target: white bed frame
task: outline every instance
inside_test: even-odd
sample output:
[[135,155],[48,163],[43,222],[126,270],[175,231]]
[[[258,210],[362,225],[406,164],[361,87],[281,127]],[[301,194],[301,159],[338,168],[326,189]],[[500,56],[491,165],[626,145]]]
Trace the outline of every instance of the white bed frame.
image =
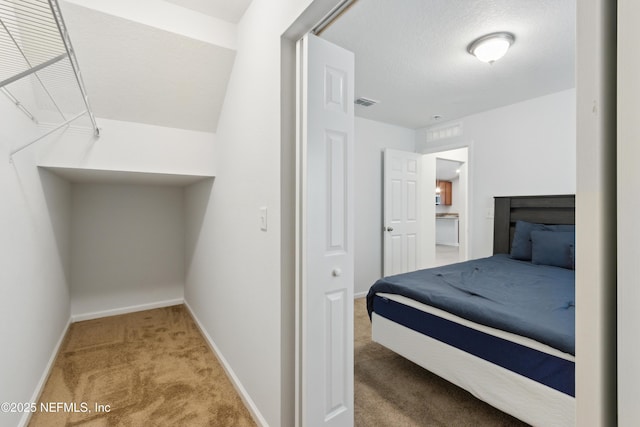
[[[575,425],[575,398],[444,343],[380,316],[373,312],[372,317],[372,339],[398,354],[466,390],[481,400],[533,426],[548,427],[566,427]],[[494,241],[494,253],[509,253],[515,219],[521,219],[533,222],[558,223],[572,223],[574,206],[574,196],[496,197],[496,217]],[[447,313],[447,318],[467,326],[472,323]],[[421,304],[414,301],[405,303],[418,308]],[[522,337],[514,336],[514,341],[529,340]],[[530,207],[534,208],[530,217],[526,210]],[[488,332],[485,327],[478,325],[483,332]]]
[[427,336],[373,313],[372,318],[372,339],[400,355],[468,391],[481,400],[529,424],[542,427],[553,426],[563,427],[575,425],[575,399],[572,397],[487,361]]

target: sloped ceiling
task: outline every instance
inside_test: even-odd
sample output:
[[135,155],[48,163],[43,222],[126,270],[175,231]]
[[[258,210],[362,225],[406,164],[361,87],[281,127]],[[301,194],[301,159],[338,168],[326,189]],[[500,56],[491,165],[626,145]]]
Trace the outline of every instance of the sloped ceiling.
[[[122,1],[83,0],[63,2],[63,11],[94,112],[97,117],[215,133],[235,55],[235,24],[240,18],[251,0],[233,2],[217,1],[175,0],[169,3],[161,0],[138,0],[135,6],[122,5]],[[171,15],[175,15],[175,22],[166,22]],[[198,26],[206,30],[198,32]]]
[[251,0],[166,0],[167,2],[172,3],[185,8],[194,10],[210,16],[218,18],[233,23],[238,23],[244,13],[251,2]]
[[[323,33],[322,37],[355,53],[356,95],[379,100],[380,104],[368,108],[356,106],[358,116],[412,128],[420,128],[438,123],[434,115],[442,116],[439,122],[457,119],[468,115],[575,87],[574,69],[575,51],[575,0],[360,0]],[[492,65],[481,62],[466,52],[467,47],[475,38],[497,31],[511,31],[517,39],[506,56]]]

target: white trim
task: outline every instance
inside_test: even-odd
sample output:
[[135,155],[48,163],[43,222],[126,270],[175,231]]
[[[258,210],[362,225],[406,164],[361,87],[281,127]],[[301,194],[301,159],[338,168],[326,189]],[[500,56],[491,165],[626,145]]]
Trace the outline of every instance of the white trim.
[[366,297],[368,293],[368,290],[362,292],[354,293],[354,300],[360,299]]
[[185,303],[184,298],[175,298],[177,299],[166,300],[118,308],[100,311],[71,315],[71,323],[99,318],[112,316],[153,309],[166,307]]
[[[51,372],[61,346],[72,322],[71,316],[67,322],[58,341],[53,350],[49,360],[29,402],[37,403]],[[25,412],[17,425],[20,427],[28,426],[32,413],[30,412]]]
[[256,405],[227,361],[218,347],[208,333],[186,300],[183,303],[194,320],[198,328],[210,347],[216,357],[222,366],[231,382],[249,411],[254,421],[260,426],[268,427],[268,423]]

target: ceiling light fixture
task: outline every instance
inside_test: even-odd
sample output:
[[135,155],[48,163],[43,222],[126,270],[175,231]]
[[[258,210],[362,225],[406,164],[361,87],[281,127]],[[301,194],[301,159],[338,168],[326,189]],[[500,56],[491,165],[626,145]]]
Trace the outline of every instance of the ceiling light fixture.
[[477,57],[481,61],[491,64],[505,55],[509,48],[514,43],[515,39],[513,34],[506,32],[496,32],[481,37],[475,40],[469,45],[467,49],[469,53]]

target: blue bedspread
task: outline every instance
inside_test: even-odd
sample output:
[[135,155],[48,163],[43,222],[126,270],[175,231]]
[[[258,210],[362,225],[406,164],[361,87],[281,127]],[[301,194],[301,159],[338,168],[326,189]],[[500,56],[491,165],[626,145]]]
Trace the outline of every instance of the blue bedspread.
[[423,270],[382,278],[371,287],[367,297],[367,306],[370,316],[372,311],[373,297],[376,293],[398,294],[444,310],[471,321],[531,338],[567,353],[575,354],[575,271],[511,259],[507,254],[494,256],[441,267]]

